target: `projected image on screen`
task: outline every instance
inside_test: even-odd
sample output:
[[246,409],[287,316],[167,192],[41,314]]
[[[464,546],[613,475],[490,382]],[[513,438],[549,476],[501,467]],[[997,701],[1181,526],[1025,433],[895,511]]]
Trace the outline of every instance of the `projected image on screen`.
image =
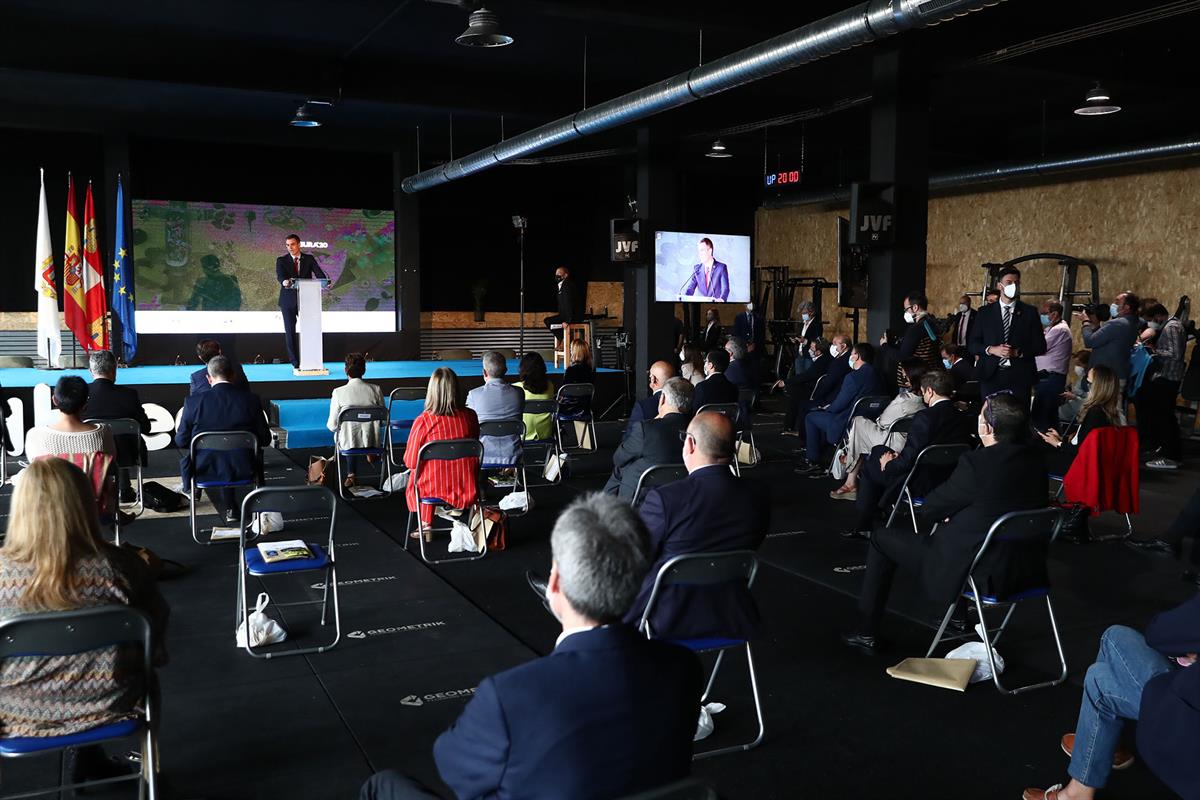
[[324,330],[330,332],[359,331],[390,331],[395,329],[394,214],[390,211],[315,208],[134,199],[133,203],[135,288],[138,329],[140,333],[233,331],[246,332],[275,332],[281,330],[275,260],[286,252],[284,240],[289,233],[300,235],[302,251],[313,255],[332,283],[322,296]]
[[655,300],[664,302],[744,303],[750,300],[750,238],[746,236],[658,231],[655,237],[655,259],[656,263]]

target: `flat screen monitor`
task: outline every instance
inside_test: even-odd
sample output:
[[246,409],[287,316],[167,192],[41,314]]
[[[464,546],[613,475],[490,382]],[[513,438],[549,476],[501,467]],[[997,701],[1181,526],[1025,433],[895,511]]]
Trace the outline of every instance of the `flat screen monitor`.
[[655,259],[656,265],[655,300],[664,302],[747,303],[751,298],[750,256],[750,236],[660,231],[655,233]]

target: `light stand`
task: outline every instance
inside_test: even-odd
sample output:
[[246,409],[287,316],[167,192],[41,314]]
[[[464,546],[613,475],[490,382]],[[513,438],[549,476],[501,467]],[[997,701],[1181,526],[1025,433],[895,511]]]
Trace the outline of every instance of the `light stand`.
[[523,357],[525,353],[524,348],[525,316],[525,303],[524,280],[525,276],[524,265],[524,246],[525,230],[527,226],[527,218],[520,216],[512,216],[512,224],[518,230],[519,244],[519,339],[518,356]]

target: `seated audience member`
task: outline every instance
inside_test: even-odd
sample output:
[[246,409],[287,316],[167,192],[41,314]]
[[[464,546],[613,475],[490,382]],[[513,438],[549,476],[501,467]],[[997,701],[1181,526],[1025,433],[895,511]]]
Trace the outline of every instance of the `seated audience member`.
[[1065,439],[1055,428],[1042,432],[1041,437],[1052,450],[1045,457],[1050,474],[1065,475],[1071,465],[1080,446],[1090,432],[1100,427],[1125,425],[1125,416],[1122,410],[1119,383],[1112,370],[1104,366],[1093,366],[1089,372],[1090,391],[1078,413],[1076,421],[1078,425],[1072,436]]
[[[548,379],[545,361],[539,353],[530,350],[521,359],[519,365],[519,380],[513,385],[523,390],[525,400],[553,400],[555,396],[555,385]],[[553,415],[549,413],[532,414],[523,412],[522,417],[526,428],[525,439],[530,440],[548,440],[553,438]]]
[[1111,318],[1103,323],[1081,312],[1076,315],[1081,319],[1083,344],[1092,350],[1090,366],[1106,366],[1114,372],[1120,384],[1122,394],[1130,372],[1130,351],[1138,336],[1138,321],[1137,312],[1140,302],[1137,296],[1131,292],[1121,292],[1109,307]]
[[850,420],[849,437],[845,454],[847,470],[843,485],[829,493],[833,499],[855,500],[858,475],[863,465],[863,458],[878,446],[883,445],[897,451],[903,448],[907,434],[898,432],[888,437],[888,428],[898,420],[911,417],[925,408],[921,388],[921,381],[927,371],[924,361],[912,359],[902,363],[902,378],[899,392],[876,420],[861,416]]
[[692,343],[686,343],[680,353],[681,364],[680,375],[695,386],[705,379],[704,362],[704,353],[698,346]]
[[[107,544],[101,536],[95,503],[87,478],[78,468],[57,458],[32,462],[14,491],[6,538],[0,549],[0,620],[24,614],[81,609],[109,605],[129,605],[146,613],[151,620],[156,664],[166,663],[164,640],[169,611],[143,561],[130,551]],[[16,656],[0,661],[0,729],[5,737],[45,737],[77,734],[93,727],[115,723],[132,716],[147,690],[140,659],[121,658],[127,648],[112,646],[66,656]],[[104,779],[128,774],[129,768],[108,760],[99,744],[79,746],[71,777],[73,781]]]
[[1200,733],[1200,719],[1195,712],[1200,698],[1200,668],[1194,667],[1200,647],[1200,594],[1175,608],[1157,615],[1146,626],[1144,635],[1129,627],[1113,625],[1102,636],[1096,662],[1089,667],[1085,676],[1083,698],[1074,732],[1063,735],[1059,746],[1070,757],[1067,785],[1056,784],[1047,789],[1026,788],[1022,800],[1091,800],[1106,783],[1111,769],[1123,769],[1133,764],[1134,754],[1119,743],[1126,720],[1137,721],[1136,747],[1151,771],[1173,791],[1184,798],[1200,797],[1200,762],[1195,757],[1195,745]]
[[845,378],[837,395],[829,405],[812,411],[805,418],[805,457],[795,468],[795,472],[816,477],[825,473],[827,469],[819,464],[822,446],[827,443],[835,444],[845,430],[855,403],[860,398],[871,394],[878,390],[878,378],[872,365],[874,350],[868,343],[858,343],[851,351],[849,362],[853,372]]
[[[459,404],[457,376],[450,368],[440,367],[434,370],[428,386],[424,410],[414,421],[404,453],[404,465],[415,474],[420,449],[429,442],[446,440],[479,438],[478,418],[474,411]],[[479,467],[478,459],[472,457],[437,463],[437,468],[421,471],[419,488],[422,498],[438,498],[456,508],[463,508],[475,501],[479,494],[477,479]],[[417,480],[410,479],[406,488],[406,500],[409,511],[417,511]],[[422,527],[431,526],[435,506],[430,504],[420,504],[419,513]],[[413,539],[419,534],[412,532]]]
[[[197,453],[197,464],[191,464],[189,452],[192,440],[197,434],[213,431],[248,431],[255,435],[261,449],[271,442],[271,434],[258,397],[230,382],[236,375],[233,364],[226,356],[218,355],[209,360],[207,368],[210,391],[191,395],[186,399],[174,443],[183,453],[180,464],[182,481],[186,491],[194,478],[233,482],[257,477],[262,481],[261,457],[256,463],[250,452],[244,449],[224,451],[202,450]],[[233,488],[222,488],[210,493],[218,512],[228,523],[238,519],[237,494]]]
[[648,468],[661,464],[677,464],[682,462],[679,436],[687,427],[690,416],[693,390],[691,384],[683,378],[676,377],[667,381],[658,393],[659,403],[656,417],[629,423],[625,436],[613,456],[614,469],[604,488],[605,493],[618,496],[624,500],[633,501],[640,475]]
[[650,393],[647,397],[637,400],[632,408],[628,421],[629,426],[638,421],[645,419],[653,419],[658,414],[659,398],[662,388],[668,380],[674,377],[675,373],[674,367],[666,361],[656,361],[650,367],[648,377]]
[[[117,419],[131,419],[138,423],[141,434],[150,434],[151,424],[142,406],[137,389],[116,385],[117,361],[110,350],[93,351],[89,356],[89,368],[93,378],[89,390],[86,411],[86,416],[90,419],[110,420]],[[114,436],[118,460],[127,464],[145,460],[147,450],[142,437]],[[121,501],[133,502],[135,498],[129,472],[121,472]]]
[[[843,532],[842,536],[868,538],[881,504],[885,504],[895,497],[921,451],[932,444],[968,443],[975,421],[971,416],[957,409],[951,399],[953,392],[953,380],[946,371],[935,370],[925,374],[918,383],[924,407],[915,415],[908,435],[902,448],[897,451],[887,445],[876,446],[861,460],[855,496],[857,518],[854,527]],[[925,495],[947,477],[922,468],[921,474],[915,475],[912,489],[917,496]]]
[[[571,364],[564,370],[562,381],[563,385],[572,384],[594,384],[595,378],[595,373],[591,348],[587,342],[581,339],[576,339],[571,342],[570,353]],[[576,397],[566,397],[559,406],[559,413],[567,417],[578,416],[584,416],[591,411],[590,400]]]
[[1135,398],[1140,446],[1156,456],[1145,463],[1148,468],[1163,470],[1177,469],[1181,458],[1180,430],[1175,412],[1176,400],[1186,368],[1184,357],[1187,337],[1180,319],[1170,315],[1162,304],[1156,303],[1146,309],[1147,329],[1156,335],[1151,376],[1144,380]]
[[908,326],[898,345],[889,344],[886,334],[880,338],[880,347],[883,365],[889,372],[884,381],[886,385],[900,385],[903,377],[901,363],[910,360],[920,360],[929,369],[938,367],[940,362],[940,339],[932,317],[928,314],[928,299],[924,293],[915,290],[909,292],[904,301],[904,319]]
[[[688,426],[681,454],[689,474],[687,479],[651,489],[638,510],[650,534],[650,551],[653,562],[637,598],[625,616],[626,623],[637,624],[645,610],[659,569],[673,557],[686,554],[759,549],[770,524],[770,498],[766,485],[734,475],[729,467],[735,455],[735,433],[730,419],[710,411],[695,417]],[[657,610],[650,621],[652,637],[672,640],[718,636],[748,640],[756,634],[759,616],[753,597],[744,585],[711,588],[669,587],[656,602]]]
[[1061,396],[1061,402],[1058,413],[1058,421],[1060,425],[1070,424],[1075,420],[1082,405],[1090,389],[1088,375],[1091,351],[1084,349],[1075,352],[1072,357],[1072,374],[1069,378],[1069,384],[1067,389]]
[[784,387],[788,402],[784,425],[783,435],[799,435],[792,428],[801,404],[809,400],[817,381],[826,374],[833,359],[829,355],[829,343],[819,339],[806,344],[802,342],[799,352],[794,360],[792,369],[785,380],[779,380],[772,386],[772,392]]
[[[564,628],[551,654],[482,680],[456,722],[434,744],[433,755],[440,778],[457,798],[509,798],[513,800],[607,800],[651,789],[688,777],[703,677],[697,657],[679,646],[648,639],[620,621],[642,584],[650,562],[646,529],[628,504],[598,493],[575,500],[559,517],[550,536],[552,563],[545,602]],[[397,771],[374,774],[363,787],[360,800],[398,800],[402,798],[436,798],[440,796]]]
[[[803,387],[798,387],[797,394],[789,396],[788,408],[785,414],[783,435],[801,436],[804,432],[806,416],[811,409],[830,403],[837,395],[846,376],[850,374],[849,358],[852,347],[849,337],[842,335],[835,335],[830,343],[828,360],[823,369],[823,375],[818,375],[807,395],[803,393]],[[814,367],[819,363],[814,361]]]
[[[343,422],[339,431],[337,420],[342,410],[349,407],[384,406],[382,392],[379,386],[361,380],[366,370],[365,357],[360,353],[348,353],[345,358],[345,371],[347,383],[333,390],[330,403],[330,411],[327,423],[328,430],[335,433],[335,444],[342,449],[379,448],[379,422]],[[355,485],[358,457],[353,455],[342,456],[346,475],[344,480],[347,487]]]
[[[213,339],[204,339],[199,342],[196,347],[198,359],[205,365],[214,357],[218,355],[223,355],[220,343]],[[207,379],[208,374],[205,366],[193,372],[190,377],[190,394],[197,394],[206,392],[211,388]],[[235,376],[228,382],[239,388],[250,391],[250,386],[243,369],[239,363],[231,359],[231,365]]]
[[733,403],[738,402],[738,390],[724,374],[729,365],[729,354],[723,349],[714,349],[707,354],[704,366],[706,378],[694,387],[693,409],[697,411],[707,405]]
[[1056,300],[1047,300],[1041,305],[1040,316],[1046,342],[1046,353],[1035,358],[1037,372],[1031,416],[1033,424],[1037,429],[1048,429],[1056,425],[1059,400],[1066,387],[1067,374],[1069,370],[1072,350],[1072,335],[1069,323],[1063,317],[1063,305]]
[[116,447],[110,429],[102,424],[83,422],[90,395],[89,386],[82,378],[74,376],[63,376],[56,383],[52,396],[52,404],[60,413],[58,418],[48,425],[31,428],[27,433],[25,440],[25,452],[30,461],[46,456],[63,456],[77,454],[103,453],[115,459]]
[[960,390],[966,383],[976,380],[974,358],[969,355],[965,347],[957,344],[948,344],[941,347],[942,366],[954,379],[956,391]]
[[[1005,393],[987,398],[978,420],[978,431],[984,447],[964,454],[948,480],[927,495],[917,514],[923,528],[939,525],[931,535],[914,534],[909,528],[877,529],[871,534],[866,571],[858,605],[859,628],[842,636],[844,644],[871,653],[876,652],[878,632],[897,567],[919,574],[927,597],[945,607],[957,598],[975,556],[993,522],[1006,513],[1044,508],[1048,501],[1042,454],[1029,440],[1028,404]],[[981,591],[996,591],[996,580],[1003,581],[1010,569],[1025,574],[1046,568],[1044,562],[1015,565],[1004,562],[1005,551],[998,548],[980,569]]]
[[729,336],[724,348],[730,357],[730,363],[725,372],[725,377],[739,389],[757,389],[758,382],[757,375],[757,366],[754,359],[750,357],[746,344],[739,336]]
[[[521,417],[525,400],[523,391],[506,383],[503,378],[507,371],[507,362],[503,355],[495,351],[487,351],[482,355],[483,372],[485,381],[483,385],[469,391],[466,400],[466,406],[476,412],[478,422],[501,420],[514,420]],[[509,464],[513,462],[520,446],[519,437],[482,436],[481,440],[484,445],[484,464]]]

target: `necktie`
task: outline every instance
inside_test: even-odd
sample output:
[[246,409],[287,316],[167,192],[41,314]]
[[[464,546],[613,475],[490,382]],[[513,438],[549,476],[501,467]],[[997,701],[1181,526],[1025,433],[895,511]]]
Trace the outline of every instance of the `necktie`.
[[709,288],[710,284],[711,267],[705,267],[705,286],[706,290]]
[[958,337],[958,345],[966,345],[966,332],[968,321],[968,316],[964,312],[960,317]]
[[1011,308],[1008,306],[1003,306],[1003,323],[1004,343],[1008,344],[1010,340],[1011,322]]
[[299,256],[294,259],[295,270],[296,276],[299,277],[300,261]]

